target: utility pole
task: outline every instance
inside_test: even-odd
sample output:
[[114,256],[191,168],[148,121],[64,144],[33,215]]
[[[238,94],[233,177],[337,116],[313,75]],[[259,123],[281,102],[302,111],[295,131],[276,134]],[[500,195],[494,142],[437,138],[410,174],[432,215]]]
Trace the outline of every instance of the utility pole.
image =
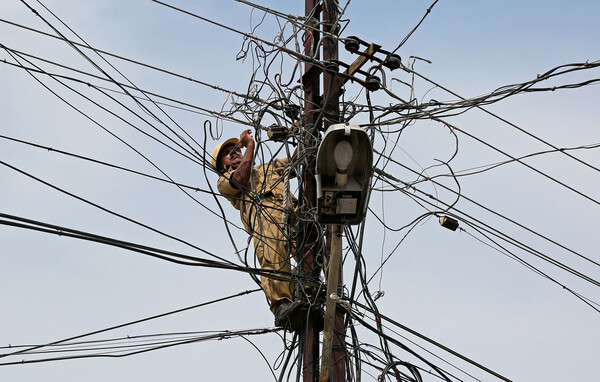
[[[345,343],[344,312],[336,308],[336,302],[333,298],[332,294],[342,297],[343,291],[343,268],[341,259],[342,245],[342,225],[328,225],[328,266],[326,312],[323,343],[323,352],[321,365],[320,382],[336,381],[345,381],[345,363],[346,350]],[[336,0],[324,0],[323,25],[324,32],[331,37],[323,39],[323,59],[330,70],[338,68],[337,61],[339,60],[338,43],[339,26],[338,21],[338,5]],[[324,112],[325,120],[324,125],[325,131],[333,124],[340,122],[339,98],[341,91],[341,81],[336,70],[324,72]]]
[[[323,51],[323,60],[327,68],[323,76],[323,96],[320,91],[321,68],[307,61],[302,79],[304,94],[304,122],[306,146],[315,148],[322,130],[326,130],[332,124],[339,122],[339,99],[341,82],[337,74],[338,46],[337,35],[339,31],[338,23],[337,0],[322,0],[305,0],[305,14],[308,27],[305,37],[305,55],[320,59],[319,44],[321,37],[319,20],[322,12],[324,37],[321,44]],[[329,318],[325,324],[327,343],[324,347],[324,358],[321,370],[321,381],[345,381],[345,346],[344,313],[335,309],[335,302],[328,297],[327,307]],[[303,382],[316,382],[319,376],[319,333],[314,321],[314,316],[310,314],[307,324],[300,330],[300,342],[303,364]],[[315,262],[317,243],[322,242],[322,232],[318,232],[315,225],[305,222],[302,228],[302,242],[307,244],[303,250],[303,263],[301,268],[304,276],[311,280],[318,280],[321,273]],[[328,288],[338,293],[343,282],[341,268],[341,226],[330,225],[328,229],[327,246],[334,245],[326,252],[339,254],[329,266],[335,275],[333,282]],[[303,174],[303,197],[301,201],[303,210],[310,211],[316,207],[316,184],[314,174],[314,154],[307,158],[308,165]]]
[[[316,146],[319,129],[316,125],[321,102],[320,97],[320,76],[313,74],[317,67],[307,61],[302,79],[304,94],[304,135],[306,142],[303,148]],[[319,332],[311,313],[306,324],[302,326],[299,334],[302,357],[303,382],[314,382],[318,379],[319,341]],[[316,250],[316,245],[320,240],[318,232],[314,224],[304,221],[301,228],[300,238],[301,242],[306,244],[303,248],[303,258],[301,270],[304,277],[311,280],[318,280],[320,272],[315,262]],[[316,6],[320,0],[305,0],[305,14],[308,27],[305,33],[305,55],[319,59],[318,43],[320,38],[319,28],[320,8]],[[303,196],[299,202],[301,210],[305,212],[313,210],[316,204],[316,184],[313,165],[315,157],[314,153],[306,158],[308,165],[304,170],[303,177]]]
[[[303,143],[302,150],[310,150],[305,157],[307,165],[303,172],[303,196],[300,201],[301,210],[309,214],[310,219],[304,219],[301,227],[300,242],[303,246],[302,276],[307,280],[318,281],[320,276],[319,263],[327,264],[327,286],[326,305],[320,373],[318,368],[319,354],[319,334],[312,312],[299,332],[304,382],[329,382],[343,382],[346,378],[347,350],[345,344],[345,310],[337,308],[337,302],[343,295],[342,234],[346,225],[360,224],[364,219],[369,197],[369,186],[373,171],[373,152],[371,139],[361,126],[341,122],[339,100],[343,86],[349,79],[372,91],[381,89],[381,80],[376,74],[383,71],[382,66],[394,71],[402,66],[400,56],[382,49],[380,45],[366,42],[355,36],[348,36],[343,41],[346,50],[359,56],[349,66],[339,61],[339,16],[337,0],[305,0],[306,29],[304,54],[315,59],[306,62],[302,80],[304,95]],[[328,224],[324,246],[322,234],[312,220],[315,209],[320,224]],[[361,68],[369,61],[377,62],[377,66],[365,72]],[[322,254],[325,246],[325,261],[315,263],[315,257]],[[321,73],[323,80],[323,93],[320,93]],[[306,289],[316,298],[314,289]],[[319,147],[317,155],[312,151],[315,147]],[[345,67],[344,71],[340,73],[340,66]],[[321,47],[323,59],[319,59]],[[383,53],[384,58],[376,56]]]

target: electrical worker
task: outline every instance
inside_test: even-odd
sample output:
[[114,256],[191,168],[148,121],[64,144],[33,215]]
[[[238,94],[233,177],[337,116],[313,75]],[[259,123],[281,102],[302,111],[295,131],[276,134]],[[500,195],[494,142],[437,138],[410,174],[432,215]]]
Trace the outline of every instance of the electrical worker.
[[[294,198],[290,193],[285,191],[283,176],[286,167],[289,163],[288,159],[277,159],[265,164],[253,166],[255,143],[250,130],[246,130],[241,133],[240,138],[231,138],[220,144],[213,150],[211,162],[221,174],[218,180],[217,186],[220,193],[225,196],[240,213],[245,230],[252,235],[256,256],[262,269],[283,273],[261,276],[262,288],[270,304],[270,308],[275,317],[275,325],[283,327],[289,326],[296,330],[302,319],[301,309],[305,309],[305,304],[300,300],[295,299],[290,280],[291,267],[289,254],[292,250],[289,238],[285,233],[285,222],[282,221],[284,198]],[[242,147],[246,149],[244,153],[240,152]]]

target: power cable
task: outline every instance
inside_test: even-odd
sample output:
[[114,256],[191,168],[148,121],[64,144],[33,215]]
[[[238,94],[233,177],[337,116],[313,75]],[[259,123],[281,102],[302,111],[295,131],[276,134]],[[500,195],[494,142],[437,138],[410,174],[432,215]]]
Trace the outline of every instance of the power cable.
[[537,173],[559,185],[567,189],[592,202],[600,206],[600,201],[587,195],[580,191],[555,178],[541,171],[534,167],[511,155],[500,149],[465,131],[457,127],[456,130],[484,145],[503,155],[509,157],[513,161],[517,162],[522,165]]
[[[466,200],[487,211],[539,237],[571,253],[599,267],[600,263],[597,262],[586,256],[585,256],[578,252],[565,246],[550,238],[535,231],[524,225],[489,208],[462,194],[461,195],[462,199]],[[383,176],[387,177],[392,180],[401,183],[405,183],[394,177],[390,177],[391,175],[381,171],[375,167],[374,171]],[[441,183],[435,181],[431,178],[425,178],[438,186],[443,188],[448,191],[455,193],[455,191]],[[391,161],[405,169],[410,171],[420,176],[420,173],[406,166],[401,163],[390,158]]]
[[[118,82],[118,86],[138,91],[146,96],[146,98],[137,96],[116,90],[92,84],[76,78],[56,73],[51,73],[44,71],[31,68],[27,68],[21,65],[16,65],[12,63],[4,61],[0,61],[2,63],[31,71],[35,71],[49,76],[73,81],[81,83],[93,88],[100,90],[108,91],[136,98],[138,100],[151,102],[156,105],[160,104],[179,109],[202,114],[198,110],[205,113],[204,115],[215,116],[219,115],[218,111],[208,109],[181,100],[166,96],[126,84]],[[40,61],[81,74],[100,80],[115,83],[115,82],[97,75],[87,72],[24,52],[10,48],[0,43],[0,47],[18,55],[31,58]],[[192,108],[197,110],[191,110],[184,108],[147,99],[148,96],[152,96]],[[224,115],[221,117],[237,123],[248,125],[252,125],[247,122],[229,115]]]
[[[559,148],[552,144],[530,133],[524,129],[509,121],[501,117],[496,114],[489,111],[478,105],[473,105],[478,109],[495,118],[505,123],[521,132],[542,143],[556,150],[560,150]],[[428,82],[456,97],[464,101],[468,101],[456,93],[438,83],[433,81],[417,72],[410,70],[410,72],[422,79]],[[593,166],[588,163],[581,160],[567,153],[563,153],[572,159],[588,167],[600,172],[600,168]],[[591,65],[587,62],[582,65],[585,68],[589,68]],[[552,69],[550,72],[554,71],[556,69]],[[544,76],[540,77],[537,78],[544,78]],[[409,71],[406,67],[405,70]],[[596,63],[600,64],[600,62]]]
[[[246,95],[232,90],[228,90],[220,86],[196,79],[186,75],[177,73],[172,71],[139,61],[86,45],[70,40],[66,39],[29,27],[4,19],[0,19],[0,22],[4,23],[52,38],[62,40],[74,45],[87,49],[90,49],[97,53],[109,56],[144,67],[188,81],[225,93],[231,92],[231,94],[241,98],[246,98]],[[266,101],[255,98],[251,100],[263,103],[267,103]]]
[[[171,311],[151,316],[125,323],[105,328],[63,339],[44,344],[29,347],[16,351],[4,354],[0,354],[0,358],[23,354],[46,347],[76,340],[109,331],[157,319],[195,309],[231,299],[253,293],[260,291],[259,289],[258,289],[244,291],[239,293],[216,299],[206,302]],[[1,365],[17,364],[21,362],[1,363],[0,364]]]
[[[458,358],[506,382],[511,382],[511,380],[473,360],[459,353],[424,335],[380,313],[377,313],[367,306],[362,304],[355,300],[348,300],[351,304],[356,306],[375,315],[376,319],[388,321],[391,324],[433,345]],[[352,312],[353,319],[373,331],[377,332],[379,331],[369,324],[358,314]],[[390,337],[389,340],[395,342],[396,340]],[[378,335],[385,335],[381,333]]]
[[[452,209],[462,215],[476,222],[481,226],[484,227],[500,239],[509,243],[545,261],[594,285],[600,287],[600,281],[594,279],[541,252],[536,250],[516,239],[500,231],[464,212],[454,207]],[[449,205],[427,193],[415,187],[410,188],[424,196],[422,197],[408,193],[400,188],[397,188],[412,198],[416,198],[420,200],[424,203],[429,204],[435,208],[438,206],[429,200],[425,199],[425,197],[447,206]],[[388,184],[397,187],[391,183]]]

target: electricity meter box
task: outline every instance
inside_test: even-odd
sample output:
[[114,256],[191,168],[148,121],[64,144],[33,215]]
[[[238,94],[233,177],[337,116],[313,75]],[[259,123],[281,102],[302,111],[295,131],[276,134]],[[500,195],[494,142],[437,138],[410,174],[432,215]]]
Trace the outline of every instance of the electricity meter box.
[[341,224],[348,225],[359,224],[364,218],[369,197],[373,163],[373,152],[371,142],[366,131],[357,125],[345,124],[336,124],[329,127],[322,140],[317,153],[316,168],[318,221],[323,224]]

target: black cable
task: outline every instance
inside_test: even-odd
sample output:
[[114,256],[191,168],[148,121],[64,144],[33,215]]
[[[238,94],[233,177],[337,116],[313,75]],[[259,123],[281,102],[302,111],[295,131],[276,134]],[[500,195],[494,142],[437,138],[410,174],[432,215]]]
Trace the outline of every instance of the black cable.
[[[5,139],[11,141],[16,142],[37,148],[43,149],[49,152],[53,152],[104,166],[137,175],[169,184],[173,184],[180,188],[184,188],[191,191],[204,193],[214,195],[214,193],[210,190],[201,189],[201,188],[184,184],[167,179],[162,178],[131,169],[81,155],[68,152],[58,149],[10,137],[2,135],[0,135],[0,139]],[[237,229],[244,229],[229,220],[228,223],[232,225]],[[220,216],[210,209],[209,211],[218,216]],[[195,201],[198,202],[195,198],[191,198]],[[224,196],[219,195],[220,197]]]
[[248,33],[244,32],[209,19],[196,14],[163,2],[158,0],[150,0],[156,3],[201,20],[219,27],[241,35],[246,38],[265,44],[301,60],[312,63],[314,65],[322,66],[323,64],[319,61],[305,55],[289,49],[283,46],[278,45]]
[[[532,254],[537,257],[570,273],[596,286],[600,286],[600,281],[595,280],[592,278],[543,253],[534,249],[518,240],[511,237],[497,230],[478,219],[454,207],[453,210],[457,212],[461,215],[470,219],[476,222],[481,226],[486,228],[495,236],[523,250]],[[449,207],[449,205],[440,200],[436,199],[431,195],[424,192],[414,187],[410,187],[425,197],[422,197],[408,193],[402,189],[398,189],[412,198],[418,199],[425,203],[429,204],[434,207],[438,207],[433,203],[430,200],[434,200]],[[391,186],[396,186],[390,183]],[[430,201],[424,198],[427,197]]]
[[[122,77],[135,89],[140,92],[146,97],[145,99],[150,102],[158,109],[188,137],[193,142],[198,146],[199,146],[198,142],[155,102],[146,94],[140,89],[120,71],[105,58],[96,52],[98,56]],[[148,113],[160,122],[174,134],[189,147],[193,150],[192,145],[188,143],[185,139],[172,130],[147,108],[139,102],[138,98],[127,92],[125,93],[134,100],[142,110]],[[85,40],[72,29],[54,13],[49,9],[39,0],[36,1],[41,5],[63,25],[83,42],[86,46],[91,47]],[[117,83],[116,79],[110,78],[111,82]],[[124,92],[125,90],[122,86],[118,85]],[[195,153],[200,156],[198,152]],[[66,39],[63,35],[62,37]]]
[[[90,84],[82,80],[57,74],[49,73],[34,65],[36,68],[30,68],[26,67],[22,64],[17,64],[7,63],[21,68],[25,70],[31,75],[43,86],[64,102],[80,113],[87,117],[87,114],[78,109],[61,97],[32,74],[35,73],[42,74],[48,76],[63,86],[77,94],[104,111],[115,117],[144,135],[159,143],[180,155],[198,164],[203,158],[194,158],[194,152],[184,147],[148,121],[125,105],[98,87],[94,87]],[[108,108],[93,100],[89,97],[60,81],[59,78],[67,79],[71,81],[86,85],[96,90],[122,107],[143,121],[157,132],[177,146],[181,148],[184,152],[177,149],[162,141],[158,138],[143,130]],[[0,46],[6,50],[14,57],[10,50],[0,43]],[[31,61],[25,59],[29,64],[33,65]]]
[[[197,266],[238,271],[289,282],[294,278],[298,278],[298,281],[309,286],[315,286],[314,282],[298,276],[296,276],[291,273],[278,270],[268,270],[246,266],[241,266],[228,261],[222,261],[222,262],[174,252],[116,239],[42,222],[2,213],[0,213],[0,217],[8,220],[0,220],[0,225],[3,225],[32,230],[46,233],[104,244],[161,259],[182,265],[193,266]],[[219,257],[205,250],[199,249],[210,256],[219,258]]]
[[199,247],[184,240],[171,235],[145,224],[108,209],[96,203],[90,201],[65,190],[13,166],[3,161],[0,161],[0,165],[3,165],[17,172],[58,191],[85,203],[117,217],[147,229],[162,236],[166,237],[186,245],[190,247],[203,252],[224,262],[232,264],[231,262],[221,257],[209,253]]
[[[458,171],[453,176],[456,178],[470,176],[483,173],[514,162],[516,160],[504,160],[506,161],[497,162],[485,165],[481,165],[473,168]],[[587,150],[600,148],[600,143],[595,143],[597,144],[582,145],[574,147],[563,147],[556,150],[546,150],[534,152],[517,157],[520,160],[537,156],[553,153],[566,151]],[[446,174],[440,174],[435,176],[424,178],[423,181],[434,179],[440,177],[446,177]]]
[[[564,245],[559,243],[552,239],[537,232],[518,222],[487,207],[464,195],[461,195],[462,199],[466,200],[487,211],[539,237],[583,259],[599,267],[600,263],[597,262]],[[380,175],[397,182],[402,183],[402,181],[374,167],[374,171]],[[431,178],[426,178],[426,179],[450,192],[457,192],[443,184],[435,181]],[[421,174],[397,161],[390,159],[392,161],[403,168],[412,172],[417,175]]]
[[[349,300],[350,303],[375,315],[376,315],[376,319],[388,321],[391,324],[402,329],[419,338],[468,363],[494,376],[507,382],[511,382],[511,380],[465,356],[418,332],[380,313],[377,313],[367,306],[355,300]],[[355,320],[371,330],[373,330],[378,333],[376,329],[370,325],[357,314],[352,314]],[[398,341],[390,337],[389,340],[395,343]],[[378,335],[385,335],[381,333]]]
[[[147,97],[141,97],[111,89],[97,85],[78,79],[64,75],[42,71],[36,71],[50,76],[82,83],[97,90],[102,90],[130,96],[142,101],[149,101],[156,105],[160,104],[166,106],[195,113],[217,117],[220,113],[217,111],[208,109],[177,99],[169,97],[153,92],[119,82],[114,82],[109,79],[65,65],[37,56],[18,50],[8,47],[0,43],[1,47],[20,56],[28,57],[39,61],[90,77],[103,81],[115,83],[122,87],[138,91]],[[196,110],[191,110],[186,108],[156,101],[149,99],[148,96],[155,97],[191,108]],[[221,115],[220,118],[227,119],[235,123],[250,125],[250,123],[244,121],[233,117],[229,115]],[[27,70],[35,71],[22,66],[17,65],[4,61],[0,61],[2,63],[18,67]]]
[[[0,19],[0,22],[37,33],[51,38],[66,41],[71,44],[87,49],[90,49],[99,54],[103,54],[109,56],[163,73],[213,89],[226,93],[232,92],[231,94],[241,98],[247,98],[246,94],[228,90],[216,85],[193,78],[189,76],[170,71],[166,69],[155,66],[115,54],[70,40],[65,40],[60,37],[29,27],[17,23],[2,19]],[[252,98],[252,100],[257,102],[266,103],[266,101],[260,99]]]
[[[34,71],[44,74],[49,74],[38,69],[32,69],[23,67],[31,75],[43,86],[58,98],[74,109],[85,117],[131,149],[143,158],[166,177],[185,194],[201,206],[210,212],[218,216],[220,215],[217,214],[186,191],[175,182],[159,167],[152,161],[138,150],[86,114],[64,99],[34,76],[31,72]],[[51,77],[64,86],[78,94],[110,114],[120,119],[124,122],[138,131],[190,160],[197,163],[202,163],[206,160],[204,158],[199,162],[198,160],[184,154],[153,136],[143,131],[120,116],[94,101],[88,97],[77,91],[53,77]],[[76,81],[80,80],[74,79]]]
[[[480,110],[497,119],[505,123],[523,133],[548,146],[556,150],[559,150],[559,148],[552,144],[536,136],[522,128],[513,123],[512,123],[496,114],[489,111],[480,106],[474,106]],[[452,95],[464,101],[468,101],[456,93],[441,85],[416,72],[411,70],[410,72],[421,78],[426,81],[431,83]],[[600,172],[600,168],[593,166],[588,163],[581,160],[567,153],[564,154],[568,156],[572,159],[577,161],[582,164],[595,170]],[[579,65],[584,68],[589,68],[591,64],[587,63],[581,64]],[[549,73],[553,72],[556,68],[546,72]],[[537,78],[545,78],[544,76]],[[596,65],[600,64],[597,61]],[[547,76],[548,74],[544,75]]]
[[[481,235],[498,247],[498,248],[491,246],[490,247],[511,258],[531,270],[535,273],[561,286],[565,290],[572,294],[600,314],[599,304],[587,298],[568,287],[531,264],[522,259],[494,240],[483,232],[486,229],[480,229],[474,224],[468,221],[460,220],[475,230]],[[476,238],[478,240],[487,245],[488,244]],[[475,238],[472,234],[471,236]]]
[[[139,349],[126,352],[125,349],[119,349],[109,352],[105,350],[111,349],[97,349],[106,351],[98,353],[60,356],[29,360],[23,359],[19,361],[7,362],[0,362],[0,366],[4,366],[36,363],[91,358],[120,358],[127,357],[144,353],[176,346],[189,344],[211,340],[221,340],[239,337],[247,341],[250,341],[243,336],[250,335],[260,335],[280,331],[280,328],[273,329],[250,330],[234,331],[226,331],[219,333],[175,341],[166,341],[161,343],[149,344],[144,347],[138,347]],[[35,351],[33,354],[37,354]]]
[[[186,140],[165,123],[128,92],[126,88],[122,86],[111,76],[74,44],[70,43],[68,39],[55,27],[28,4],[25,0],[20,0],[24,4],[37,16],[57,34],[61,37],[61,39],[69,45],[114,84],[115,84],[124,92],[144,111],[155,119],[166,128],[180,140],[185,143],[190,147]],[[145,120],[123,104],[118,103],[137,116],[165,137],[185,150],[182,146],[169,137],[149,122]],[[55,16],[51,11],[50,13],[62,23],[62,21]],[[89,46],[87,43],[76,34],[85,44]],[[118,102],[114,98],[113,101]],[[38,3],[43,4],[38,0]]]
[[600,206],[600,201],[593,198],[557,179],[528,164],[498,148],[467,132],[457,127],[454,129],[469,137],[501,154],[508,157],[513,161],[517,162],[522,165],[552,181],[563,187],[596,204]]
[[[160,318],[209,305],[259,291],[261,289],[257,289],[253,290],[249,290],[232,295],[216,299],[206,302],[183,308],[155,315],[129,322],[94,331],[79,335],[63,339],[40,345],[37,345],[13,352],[4,354],[0,354],[0,358],[4,358],[10,356],[22,354],[45,347],[67,342],[86,337],[136,324]],[[4,365],[2,362],[0,365]]]

